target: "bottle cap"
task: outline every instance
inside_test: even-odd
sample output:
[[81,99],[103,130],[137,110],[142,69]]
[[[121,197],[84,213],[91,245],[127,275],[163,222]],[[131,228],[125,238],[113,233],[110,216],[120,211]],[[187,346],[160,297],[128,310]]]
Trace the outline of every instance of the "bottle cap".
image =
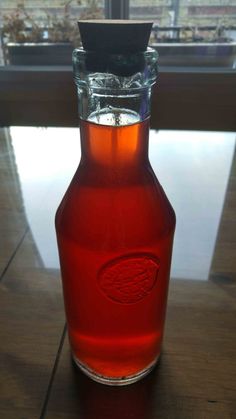
[[108,20],[80,20],[78,23],[82,43],[84,50],[89,51],[113,54],[122,54],[142,52],[147,49],[149,38],[153,23],[149,21],[125,20]]

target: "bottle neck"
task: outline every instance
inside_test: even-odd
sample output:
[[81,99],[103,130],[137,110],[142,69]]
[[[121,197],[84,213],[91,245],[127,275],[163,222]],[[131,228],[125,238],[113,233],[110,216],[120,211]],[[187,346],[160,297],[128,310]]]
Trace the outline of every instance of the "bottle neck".
[[80,120],[81,142],[82,162],[86,162],[86,164],[99,166],[107,169],[123,171],[121,169],[133,168],[137,167],[141,164],[148,160],[148,146],[149,124],[149,119],[148,119],[127,125],[116,126],[99,124],[95,122]]
[[157,52],[149,48],[145,51],[129,54],[112,54],[75,49],[73,53],[73,63],[75,79],[78,91],[79,114],[80,118],[82,151],[82,163],[86,160],[87,162],[120,170],[124,167],[133,167],[148,159],[148,135],[151,97],[151,87],[155,83],[157,75]]
[[114,126],[126,125],[130,122],[120,121],[120,117],[119,114],[130,114],[131,117],[137,121],[142,121],[146,119],[150,116],[151,94],[151,87],[147,87],[136,89],[120,89],[118,88],[113,90],[104,88],[97,88],[90,85],[88,89],[87,85],[84,86],[78,85],[78,92],[79,114],[81,119],[102,124],[103,115],[110,115],[110,119],[103,120],[105,125]]
[[[85,51],[82,49],[76,49],[73,53],[73,63],[75,80],[78,91],[79,115],[81,119],[94,122],[94,118],[102,113],[112,113],[117,116],[119,110],[124,110],[135,114],[139,121],[144,121],[149,117],[150,113],[151,89],[156,80],[157,74],[157,52],[149,48],[146,51],[132,54],[111,54]],[[108,123],[108,125],[121,125],[118,118],[114,123]],[[95,122],[100,123],[99,118]]]

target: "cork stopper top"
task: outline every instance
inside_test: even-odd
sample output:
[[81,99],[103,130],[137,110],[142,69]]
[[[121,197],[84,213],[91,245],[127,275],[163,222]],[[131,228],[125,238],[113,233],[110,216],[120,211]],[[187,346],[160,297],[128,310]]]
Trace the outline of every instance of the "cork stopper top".
[[149,38],[153,23],[149,21],[125,20],[80,20],[78,23],[82,43],[84,50],[89,51],[113,54],[122,54],[142,52],[147,49]]

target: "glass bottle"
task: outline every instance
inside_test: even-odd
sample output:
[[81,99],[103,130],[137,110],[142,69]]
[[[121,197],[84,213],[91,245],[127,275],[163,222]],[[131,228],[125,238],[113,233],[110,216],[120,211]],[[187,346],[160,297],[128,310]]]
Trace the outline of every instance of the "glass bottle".
[[151,167],[148,157],[148,144],[151,88],[157,77],[157,53],[151,49],[129,53],[103,53],[96,51],[86,51],[82,48],[74,50],[73,57],[75,80],[78,90],[81,143],[81,162],[56,213],[56,227],[69,339],[74,361],[84,372],[96,381],[113,385],[121,385],[134,382],[146,375],[155,365],[160,354],[162,344],[175,220],[174,212]]

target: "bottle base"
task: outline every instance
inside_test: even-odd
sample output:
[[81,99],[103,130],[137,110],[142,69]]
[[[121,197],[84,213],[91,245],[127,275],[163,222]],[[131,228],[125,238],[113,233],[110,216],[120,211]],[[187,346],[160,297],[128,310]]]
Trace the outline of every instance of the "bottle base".
[[110,377],[101,375],[90,369],[89,367],[82,363],[72,354],[72,358],[76,366],[86,375],[94,381],[95,381],[102,384],[112,386],[123,386],[131,384],[136,382],[140,380],[150,373],[154,368],[158,362],[159,356],[150,364],[144,369],[138,373],[133,375],[118,377]]

